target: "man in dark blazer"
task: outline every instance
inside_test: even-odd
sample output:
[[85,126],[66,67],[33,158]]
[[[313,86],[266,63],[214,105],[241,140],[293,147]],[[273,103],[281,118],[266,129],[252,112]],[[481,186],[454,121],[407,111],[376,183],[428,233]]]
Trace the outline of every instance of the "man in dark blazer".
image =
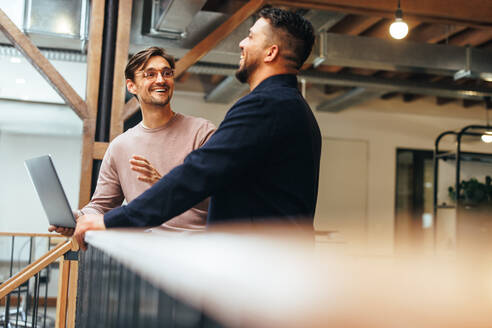
[[112,210],[104,215],[86,215],[79,218],[75,233],[76,238],[83,247],[84,232],[114,227],[133,227],[156,226],[178,215],[207,197],[211,197],[207,221],[208,226],[228,222],[247,222],[254,223],[275,220],[291,225],[312,225],[317,199],[321,142],[321,134],[311,109],[298,90],[296,75],[311,51],[314,41],[313,26],[302,17],[292,12],[274,8],[267,8],[260,11],[259,18],[251,28],[248,36],[240,42],[241,56],[236,76],[240,81],[249,83],[251,92],[233,105],[216,131],[205,145],[189,154],[182,165],[176,167],[144,193],[127,205]]

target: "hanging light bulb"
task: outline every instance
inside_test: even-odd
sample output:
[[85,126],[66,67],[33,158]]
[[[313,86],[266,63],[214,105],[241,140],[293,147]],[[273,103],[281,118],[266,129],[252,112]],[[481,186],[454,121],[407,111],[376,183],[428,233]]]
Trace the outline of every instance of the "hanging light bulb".
[[395,39],[402,39],[407,36],[408,32],[408,27],[407,23],[403,21],[402,16],[402,11],[400,7],[400,1],[398,0],[398,5],[397,9],[395,13],[395,20],[390,26],[389,31],[391,36]]
[[492,143],[492,131],[486,131],[483,135],[482,133],[481,139],[483,142],[488,143]]

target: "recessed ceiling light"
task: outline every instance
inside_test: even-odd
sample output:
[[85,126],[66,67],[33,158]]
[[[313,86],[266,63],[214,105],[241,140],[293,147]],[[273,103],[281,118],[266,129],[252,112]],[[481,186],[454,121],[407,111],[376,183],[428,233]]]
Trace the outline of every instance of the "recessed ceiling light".
[[22,78],[16,78],[15,82],[17,83],[15,84],[25,84],[26,82],[26,80]]
[[21,59],[17,57],[11,57],[10,60],[11,63],[21,63]]

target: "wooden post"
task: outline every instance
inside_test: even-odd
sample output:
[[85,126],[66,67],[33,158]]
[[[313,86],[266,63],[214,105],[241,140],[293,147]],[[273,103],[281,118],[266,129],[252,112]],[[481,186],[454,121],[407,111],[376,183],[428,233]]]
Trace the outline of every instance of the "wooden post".
[[113,83],[113,90],[111,111],[110,134],[110,141],[123,132],[123,122],[122,114],[125,103],[125,94],[126,86],[124,72],[128,59],[128,52],[130,40],[130,32],[132,12],[132,0],[119,1],[115,57]]
[[[60,259],[58,293],[56,309],[56,319],[55,328],[74,328],[75,326],[76,305],[78,274],[78,259],[66,259],[64,257]],[[74,238],[71,243],[71,252],[78,252],[79,248]]]
[[59,264],[59,276],[58,289],[56,309],[56,317],[55,328],[65,328],[66,326],[67,300],[67,295],[69,278],[70,268],[70,261],[66,261],[61,257]]
[[89,113],[89,117],[83,121],[83,140],[82,147],[81,170],[79,196],[79,208],[85,206],[90,200],[91,187],[93,163],[93,152],[98,106],[100,70],[102,53],[102,45],[104,22],[105,0],[93,0],[91,6],[91,16],[89,42],[87,60],[87,84],[86,99]]

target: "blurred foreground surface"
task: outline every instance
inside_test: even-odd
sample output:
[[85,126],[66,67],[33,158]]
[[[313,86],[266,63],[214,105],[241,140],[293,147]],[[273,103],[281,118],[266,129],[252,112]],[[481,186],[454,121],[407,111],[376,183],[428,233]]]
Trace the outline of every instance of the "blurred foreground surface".
[[311,234],[276,226],[265,229],[238,226],[222,228],[204,233],[174,233],[157,230],[146,232],[139,230],[118,230],[87,232],[86,241],[150,283],[177,299],[197,309],[227,327],[492,327],[492,259],[490,252],[459,253],[445,256],[428,255],[424,256],[410,255],[403,257],[374,255],[368,248],[342,252],[336,247],[317,247]]

